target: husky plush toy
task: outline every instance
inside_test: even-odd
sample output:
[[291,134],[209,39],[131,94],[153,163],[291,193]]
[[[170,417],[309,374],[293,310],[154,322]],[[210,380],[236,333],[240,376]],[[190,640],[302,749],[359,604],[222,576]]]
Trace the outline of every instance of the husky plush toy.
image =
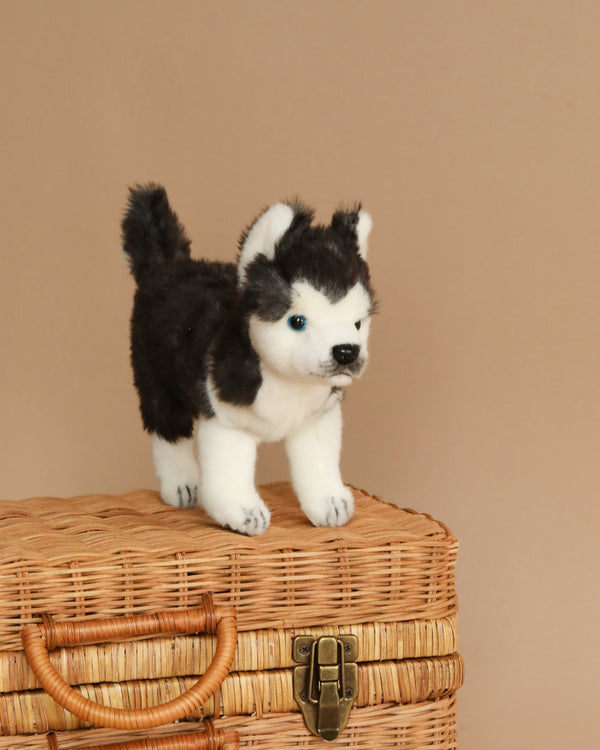
[[122,227],[123,247],[137,284],[131,323],[131,358],[144,426],[152,435],[154,464],[165,503],[188,508],[199,501],[208,515],[225,527],[251,536],[266,532],[271,514],[254,487],[254,476],[257,445],[262,441],[285,440],[293,485],[303,511],[314,525],[343,525],[353,514],[353,494],[342,482],[339,467],[342,428],[340,403],[344,387],[363,372],[367,361],[367,342],[374,301],[366,258],[371,217],[359,208],[334,213],[330,226],[312,226],[313,212],[299,202],[277,203],[265,210],[241,237],[237,264],[191,259],[188,238],[162,187],[153,184],[132,189]]

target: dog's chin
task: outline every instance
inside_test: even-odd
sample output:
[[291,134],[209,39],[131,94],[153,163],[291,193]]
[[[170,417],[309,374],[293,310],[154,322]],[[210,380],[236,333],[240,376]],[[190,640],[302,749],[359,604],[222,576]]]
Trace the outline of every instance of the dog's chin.
[[328,384],[335,387],[344,387],[350,385],[353,379],[353,375],[347,372],[342,372],[331,375],[326,378]]
[[344,387],[350,385],[353,380],[360,377],[365,368],[366,362],[362,359],[347,366],[337,365],[334,369],[330,368],[322,374],[327,383],[333,387]]
[[337,364],[333,367],[329,362],[311,369],[305,370],[299,368],[295,370],[295,376],[308,383],[319,383],[338,388],[349,386],[353,381],[361,376],[365,368],[366,362],[363,360],[344,366]]

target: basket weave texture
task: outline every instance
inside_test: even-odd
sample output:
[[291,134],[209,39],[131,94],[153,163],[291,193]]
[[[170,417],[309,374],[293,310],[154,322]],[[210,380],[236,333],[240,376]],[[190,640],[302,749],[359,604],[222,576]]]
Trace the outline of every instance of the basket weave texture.
[[[361,663],[359,667],[357,706],[381,705],[392,702],[398,704],[428,701],[451,695],[463,684],[463,664],[460,656],[454,655],[449,657],[395,662]],[[299,709],[293,695],[292,670],[278,670],[231,673],[212,697],[198,710],[188,715],[199,718],[262,715],[272,712],[297,713]],[[79,729],[90,724],[63,709],[43,691],[7,693],[0,697],[0,722],[4,735]],[[164,703],[172,697],[182,694],[193,685],[195,678],[173,678],[157,680],[134,681],[81,685],[78,690],[84,697],[94,702],[120,709],[143,709]]]
[[[79,746],[79,750],[239,750],[239,736],[237,732],[231,731],[226,732],[215,727],[212,721],[207,721],[196,727],[195,731],[175,734],[166,733],[153,737],[146,737],[138,739],[112,737],[110,742],[103,742],[98,745],[88,745],[84,748]],[[58,734],[52,732],[47,735],[47,750],[61,750]],[[86,741],[97,741],[87,733]],[[61,746],[64,748],[68,741]]]
[[454,574],[458,543],[446,527],[426,515],[401,510],[356,489],[356,516],[343,528],[313,528],[302,514],[289,484],[279,483],[261,488],[261,495],[272,510],[272,523],[265,536],[250,538],[220,530],[199,509],[183,510],[164,506],[156,492],[136,491],[120,496],[92,495],[69,500],[50,498],[0,502],[0,650],[20,650],[20,630],[50,612],[56,620],[119,616],[198,606],[204,592],[212,591],[216,605],[234,605],[238,614],[238,630],[370,622],[391,622],[449,617],[457,611]]
[[[197,635],[147,640],[98,643],[94,647],[82,646],[58,649],[50,652],[50,661],[55,670],[71,685],[139,680],[204,674],[215,651],[215,640],[213,636]],[[293,629],[293,635],[338,636],[342,633],[353,633],[358,639],[358,651],[363,662],[380,662],[452,655],[458,650],[458,630],[456,616],[436,620],[423,620],[392,623],[362,623]],[[233,673],[294,667],[290,646],[291,631],[281,629],[238,632],[236,653],[232,665]],[[0,652],[0,694],[15,691],[35,690],[41,688],[23,651]]]
[[[456,699],[453,695],[439,700],[407,705],[391,703],[354,709],[347,726],[332,746],[346,750],[425,750],[457,750],[456,715]],[[263,750],[293,750],[297,748],[311,748],[321,750],[326,746],[320,738],[309,735],[299,713],[259,715],[255,717],[230,717],[219,721],[217,726],[224,731],[238,730],[240,735],[239,745],[241,749],[259,748]],[[60,750],[85,750],[86,746],[130,740],[139,733],[125,733],[114,730],[99,729],[62,732],[57,734]],[[5,738],[6,745],[0,744],[1,750],[49,750],[44,735]],[[144,737],[161,737],[183,733],[199,725],[183,722],[139,734]]]

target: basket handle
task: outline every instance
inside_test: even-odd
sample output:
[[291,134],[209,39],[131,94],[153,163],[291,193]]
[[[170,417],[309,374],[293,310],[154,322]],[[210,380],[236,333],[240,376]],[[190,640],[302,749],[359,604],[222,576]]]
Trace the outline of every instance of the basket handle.
[[[201,732],[197,731],[175,736],[143,739],[119,743],[115,743],[82,747],[77,750],[222,750],[226,747],[232,750],[239,748],[239,734],[235,731],[224,732],[220,729],[216,729],[212,721],[208,720],[205,723],[206,730]],[[57,737],[53,732],[47,735],[49,750],[60,750]]]
[[[121,729],[145,729],[180,720],[199,708],[215,693],[230,670],[237,643],[236,613],[234,607],[213,607],[211,596],[205,594],[202,607],[186,610],[77,622],[55,622],[47,615],[42,624],[30,625],[22,630],[22,641],[28,662],[39,682],[49,695],[63,708],[92,725]],[[60,645],[67,646],[140,636],[199,632],[217,633],[217,644],[213,660],[202,677],[187,691],[163,704],[140,709],[121,709],[94,703],[63,681],[50,662],[48,651]]]

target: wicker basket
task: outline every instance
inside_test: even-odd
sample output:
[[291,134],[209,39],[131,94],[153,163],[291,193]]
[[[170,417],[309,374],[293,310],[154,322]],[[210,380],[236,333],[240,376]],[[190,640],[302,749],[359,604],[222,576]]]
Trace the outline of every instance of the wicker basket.
[[[187,750],[181,743],[208,742],[207,747],[234,747],[238,730],[240,747],[282,748],[322,746],[322,740],[306,728],[295,689],[293,638],[311,635],[317,642],[329,635],[338,646],[347,635],[356,637],[358,659],[352,711],[336,743],[341,747],[455,748],[455,692],[463,682],[463,663],[457,652],[456,596],[454,582],[457,542],[447,528],[427,516],[400,509],[356,490],[356,516],[345,528],[312,528],[301,513],[289,485],[282,483],[260,489],[272,512],[272,526],[263,537],[247,538],[219,529],[198,510],[179,510],[163,505],[155,493],[139,491],[116,497],[95,495],[65,500],[50,498],[0,503],[0,726],[0,748],[48,748],[47,731],[61,750],[137,740]],[[219,746],[211,728],[208,736],[197,720],[212,717],[216,720]]]

